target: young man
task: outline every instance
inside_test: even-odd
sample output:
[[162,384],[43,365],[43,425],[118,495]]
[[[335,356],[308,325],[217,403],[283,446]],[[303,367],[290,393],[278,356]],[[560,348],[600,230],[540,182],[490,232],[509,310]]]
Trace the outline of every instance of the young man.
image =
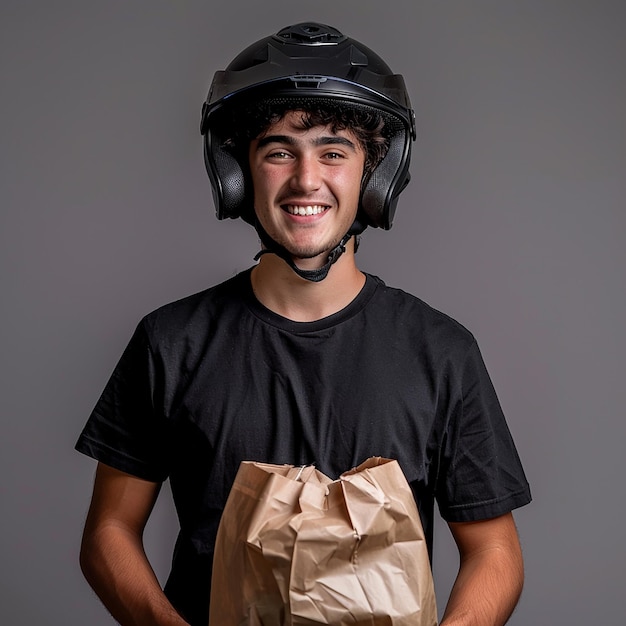
[[[505,624],[517,601],[523,582],[522,557],[511,510],[530,501],[529,489],[500,407],[472,335],[460,325],[411,296],[361,272],[355,262],[356,237],[367,226],[390,228],[398,195],[408,181],[410,145],[415,136],[413,115],[402,79],[368,48],[325,25],[309,23],[289,27],[250,46],[215,78],[201,117],[206,159],[219,218],[241,217],[256,227],[263,245],[256,266],[220,285],[157,310],[142,320],[76,445],[99,461],[81,552],[81,564],[86,577],[120,624],[203,625],[207,623],[212,557],[218,522],[240,461],[247,460],[301,465],[314,462],[321,471],[334,478],[372,455],[398,459],[413,491],[431,549],[435,499],[460,549],[460,570],[442,622],[447,626]],[[142,532],[163,481],[169,477],[181,527],[167,584],[163,593],[142,549]]]

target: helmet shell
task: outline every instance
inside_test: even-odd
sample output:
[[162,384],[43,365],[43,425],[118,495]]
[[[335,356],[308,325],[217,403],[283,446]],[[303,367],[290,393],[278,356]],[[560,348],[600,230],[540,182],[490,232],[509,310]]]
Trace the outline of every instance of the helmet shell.
[[221,113],[244,103],[267,100],[293,103],[293,109],[298,108],[298,103],[314,98],[343,104],[347,107],[375,109],[383,115],[390,148],[362,186],[358,222],[364,227],[369,225],[386,229],[391,227],[398,196],[409,180],[410,143],[416,136],[414,115],[402,76],[393,73],[387,64],[373,51],[356,40],[347,37],[332,26],[311,22],[290,26],[247,47],[222,71],[216,72],[209,93],[202,110],[201,132],[204,137],[205,162],[212,185],[218,219],[242,217],[248,221],[253,220],[252,194],[247,174],[247,164],[241,164],[223,145],[223,129],[220,123]]

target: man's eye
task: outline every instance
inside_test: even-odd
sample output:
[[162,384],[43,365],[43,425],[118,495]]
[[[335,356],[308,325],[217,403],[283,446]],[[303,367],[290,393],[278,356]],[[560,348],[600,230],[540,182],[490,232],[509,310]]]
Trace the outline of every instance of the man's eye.
[[343,155],[339,153],[335,152],[328,152],[330,153],[326,153],[325,156],[328,159],[339,159],[343,157]]
[[284,151],[275,151],[268,154],[268,157],[271,158],[281,159],[285,159],[290,157],[289,153],[288,153]]

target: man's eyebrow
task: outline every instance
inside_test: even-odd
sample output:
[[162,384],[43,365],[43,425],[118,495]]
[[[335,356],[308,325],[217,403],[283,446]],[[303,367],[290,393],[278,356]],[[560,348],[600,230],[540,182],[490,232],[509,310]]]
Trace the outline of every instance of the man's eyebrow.
[[[330,135],[316,138],[312,143],[316,146],[335,145],[342,145],[356,152],[357,148],[353,141],[341,136]],[[259,149],[273,143],[279,143],[294,146],[302,142],[290,135],[269,135],[258,139],[256,149]]]
[[257,149],[261,148],[272,143],[279,143],[291,145],[296,145],[296,140],[290,136],[284,135],[269,135],[258,139],[257,144]]
[[336,136],[324,136],[317,138],[314,142],[315,145],[336,145],[336,144],[345,146],[356,152],[357,149],[354,143],[350,140],[344,137],[340,136]]

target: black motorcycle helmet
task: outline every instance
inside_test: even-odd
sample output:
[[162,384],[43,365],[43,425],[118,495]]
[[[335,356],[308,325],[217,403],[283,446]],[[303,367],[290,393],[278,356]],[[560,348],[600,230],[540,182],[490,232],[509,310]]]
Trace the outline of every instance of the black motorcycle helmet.
[[[323,104],[377,111],[383,118],[388,147],[386,154],[364,180],[357,219],[349,234],[358,234],[367,226],[389,229],[392,225],[398,196],[408,183],[411,142],[416,136],[414,115],[402,76],[393,73],[385,62],[369,48],[327,25],[309,22],[290,26],[249,46],[234,59],[225,70],[216,72],[207,98],[202,109],[201,132],[204,137],[204,154],[206,167],[211,181],[216,212],[219,219],[241,217],[256,227],[247,161],[235,155],[228,145],[229,125],[236,124],[233,113],[252,103],[268,103],[297,110],[299,104],[316,98]],[[271,245],[260,232],[264,244]]]
[[347,37],[334,28],[318,23],[301,23],[284,29],[249,46],[234,59],[225,70],[216,72],[202,112],[201,131],[204,136],[205,161],[212,185],[218,219],[242,217],[249,214],[245,168],[223,146],[223,129],[218,126],[224,108],[240,106],[244,101],[279,100],[292,99],[296,108],[298,101],[312,98],[339,101],[349,107],[374,108],[383,114],[390,131],[389,150],[367,181],[362,192],[361,207],[367,225],[387,229],[391,227],[398,195],[408,182],[411,139],[415,139],[414,116],[402,76],[393,73],[380,57],[361,43]]

